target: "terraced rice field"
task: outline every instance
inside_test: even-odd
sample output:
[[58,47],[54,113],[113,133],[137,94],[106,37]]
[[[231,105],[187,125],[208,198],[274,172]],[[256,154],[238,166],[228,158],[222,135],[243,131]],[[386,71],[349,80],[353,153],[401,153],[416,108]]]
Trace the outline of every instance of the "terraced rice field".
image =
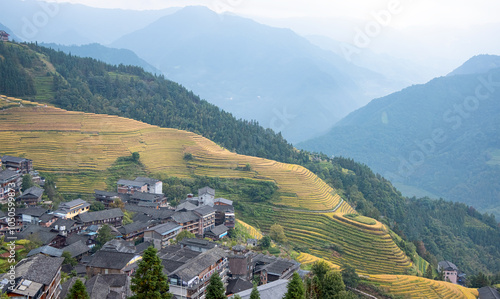
[[[23,156],[34,160],[35,169],[55,173],[58,178],[58,188],[63,191],[77,193],[92,193],[94,189],[104,189],[105,170],[119,157],[139,152],[143,163],[150,172],[180,177],[199,175],[274,181],[282,195],[276,209],[269,205],[261,207],[263,211],[259,217],[243,219],[249,224],[239,222],[249,228],[257,238],[262,236],[255,228],[265,232],[274,222],[286,227],[285,233],[292,244],[307,249],[308,253],[300,256],[306,260],[322,258],[336,266],[347,263],[356,268],[359,273],[374,274],[403,274],[411,265],[410,261],[394,243],[385,227],[380,222],[370,225],[346,218],[341,215],[355,212],[334,190],[315,175],[301,166],[281,163],[260,158],[239,155],[226,150],[207,139],[195,134],[179,130],[160,128],[121,117],[74,112],[41,105],[36,107],[12,108],[0,111],[0,153]],[[183,159],[185,153],[191,153],[195,159],[187,162]],[[251,171],[240,170],[247,163],[251,165]],[[336,212],[323,212],[334,208]]]
[[400,275],[370,275],[369,280],[374,283],[385,289],[392,294],[401,296],[405,298],[427,298],[432,299],[436,298],[455,299],[475,299],[478,295],[477,289],[471,289],[467,288],[447,282],[432,280],[420,277]]
[[319,261],[323,261],[327,263],[328,265],[334,269],[339,270],[340,270],[340,266],[334,264],[321,258],[319,258],[313,255],[306,253],[299,253],[301,254],[297,257],[297,261],[301,263],[303,265],[310,265]]
[[[270,226],[277,222],[285,228],[285,233],[290,242],[303,248],[307,248],[310,254],[324,259],[338,266],[347,263],[356,268],[359,273],[386,274],[403,274],[411,265],[410,261],[393,241],[386,228],[379,222],[375,225],[367,225],[353,221],[337,215],[337,213],[321,213],[297,212],[292,213],[284,210],[268,208],[261,208],[259,218],[248,219],[249,224],[259,228],[263,231],[268,231]],[[336,246],[338,251],[331,250]]]
[[238,219],[236,221],[244,227],[245,227],[248,233],[255,239],[261,239],[263,236],[261,232],[260,232],[252,226]]

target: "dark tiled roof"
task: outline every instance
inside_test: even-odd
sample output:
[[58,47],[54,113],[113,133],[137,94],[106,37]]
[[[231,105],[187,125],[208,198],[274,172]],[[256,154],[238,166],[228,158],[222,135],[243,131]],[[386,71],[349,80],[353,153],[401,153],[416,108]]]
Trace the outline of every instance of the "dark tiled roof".
[[150,202],[158,200],[162,198],[164,196],[162,195],[154,194],[150,193],[140,192],[135,192],[134,194],[130,195],[131,200],[132,199],[135,199],[143,201],[148,201]]
[[237,279],[233,279],[228,281],[228,284],[226,289],[226,293],[229,294],[233,294],[238,293],[245,290],[251,289],[253,286],[252,282],[239,278]]
[[9,180],[13,178],[19,177],[21,175],[16,172],[17,171],[7,170],[9,169],[1,171],[0,172],[0,180]]
[[181,209],[190,210],[194,210],[199,207],[198,206],[188,201],[183,201],[183,202],[179,204],[176,208],[176,211],[183,210]]
[[118,179],[117,185],[131,186],[134,187],[141,187],[145,185],[145,183],[143,182],[134,181],[130,180],[120,179],[119,181]]
[[443,270],[453,271],[454,270],[458,271],[458,269],[456,265],[448,261],[442,261],[438,263],[438,267]]
[[63,249],[61,250],[70,252],[71,256],[71,257],[75,257],[90,251],[90,248],[86,245],[84,241],[80,240],[78,241],[63,248]]
[[227,212],[234,213],[234,207],[229,205],[214,205],[213,207],[216,211],[223,212]]
[[70,245],[77,242],[81,241],[86,244],[86,243],[90,237],[88,236],[76,234],[72,234],[72,235],[66,238],[66,244]]
[[148,222],[152,220],[153,219],[152,217],[140,212],[136,212],[132,218],[132,221],[135,222]]
[[52,214],[42,214],[44,215],[40,216],[40,220],[43,222],[47,222],[54,218],[56,218],[56,216]]
[[17,209],[16,214],[19,215],[26,214],[24,215],[29,215],[37,217],[39,217],[46,213],[48,210],[41,207],[29,207],[27,208],[23,208]]
[[62,208],[67,208],[71,209],[79,205],[88,206],[90,206],[91,205],[87,202],[79,198],[68,202],[62,202],[59,206],[60,210]]
[[142,254],[143,252],[151,246],[153,246],[153,243],[151,242],[143,242],[138,244],[134,247],[136,248],[135,253],[143,255]]
[[22,277],[29,280],[47,285],[49,285],[57,273],[63,262],[65,258],[59,257],[50,257],[42,254],[38,254],[22,260],[16,265],[16,277]]
[[[257,287],[261,299],[271,299],[282,298],[287,291],[288,280],[282,279],[277,280]],[[250,297],[251,289],[237,293],[244,299],[249,299]]]
[[207,205],[202,205],[194,210],[195,212],[200,214],[202,216],[206,216],[210,214],[215,213],[215,209]]
[[214,200],[214,202],[218,202],[223,203],[227,205],[233,205],[233,201],[223,198],[218,198]]
[[130,253],[135,253],[136,249],[133,242],[129,241],[126,241],[122,239],[113,239],[104,244],[102,248],[102,250],[108,251],[112,251]]
[[41,253],[54,257],[61,257],[63,252],[63,250],[59,249],[46,245],[47,246],[42,246],[34,249],[29,252],[27,256],[28,257]]
[[67,295],[69,291],[76,281],[78,279],[82,280],[82,281],[85,285],[85,278],[83,278],[71,277],[71,278],[61,285],[61,292],[59,297],[62,298],[66,298]]
[[132,212],[141,213],[151,216],[154,219],[160,219],[158,220],[166,219],[173,215],[175,211],[168,209],[162,209],[164,208],[157,209],[146,207],[141,207],[136,205],[128,204],[126,206],[125,204],[125,209]]
[[29,159],[24,158],[11,156],[7,155],[4,155],[1,159],[2,162],[10,162],[19,163],[27,160]]
[[24,230],[17,234],[17,237],[21,239],[28,239],[30,235],[33,235],[41,241],[43,245],[46,245],[50,243],[58,234],[59,233],[53,232],[52,232],[50,228],[45,227],[37,225],[28,225]]
[[183,228],[176,223],[172,222],[166,222],[168,223],[161,224],[150,228],[149,230],[152,230],[156,232],[161,235],[170,233],[171,232]]
[[207,186],[205,187],[204,187],[198,190],[198,195],[200,196],[207,193],[210,195],[215,196],[215,190]]
[[149,225],[149,223],[141,222],[134,222],[129,224],[128,224],[118,228],[118,231],[124,235],[145,230]]
[[145,177],[138,177],[134,180],[138,182],[143,182],[148,184],[151,185],[155,185],[158,181],[159,183],[159,180],[151,178]]
[[43,195],[44,189],[41,188],[37,186],[33,186],[27,189],[22,193],[21,198],[26,196],[28,195],[32,195],[36,197],[40,197]]
[[226,225],[221,224],[221,225],[216,226],[210,229],[211,232],[216,236],[218,236],[228,231],[230,229],[225,226]]
[[88,280],[86,284],[87,292],[89,295],[91,299],[102,299],[106,298],[110,290],[109,291],[109,286],[105,281],[100,278],[102,276],[99,274],[95,276],[94,276]]
[[478,299],[500,299],[500,293],[495,289],[491,287],[487,286],[478,289],[479,295]]
[[77,216],[82,222],[86,223],[96,221],[101,221],[107,219],[115,218],[119,217],[123,217],[124,215],[120,208],[116,208],[112,209],[106,210],[92,212],[88,212],[81,214]]
[[213,242],[204,239],[190,238],[183,238],[185,239],[181,240],[180,244],[184,246],[188,246],[199,247],[209,249],[216,247],[217,247],[217,244]]
[[183,278],[183,280],[188,281],[197,276],[203,271],[212,265],[214,265],[221,259],[222,259],[228,255],[221,249],[219,248],[214,248],[200,254],[194,258],[188,261],[170,274],[179,276]]
[[164,248],[157,254],[159,255],[161,259],[178,262],[184,263],[192,259],[200,254],[200,252],[194,251],[188,248],[183,248],[182,249],[180,245],[172,245]]
[[184,212],[175,212],[171,217],[174,221],[180,224],[186,223],[192,221],[197,221],[199,220],[199,216],[197,215],[192,211],[188,211]]
[[93,267],[122,270],[134,257],[138,256],[134,253],[129,253],[119,252],[113,251],[101,250],[96,252],[88,266]]
[[95,189],[94,191],[95,195],[99,196],[100,197],[110,197],[108,198],[120,197],[121,194],[117,192],[111,192],[99,190]]
[[57,226],[57,229],[61,229],[61,227],[65,227],[66,230],[69,230],[72,226],[76,224],[76,221],[71,219],[65,219],[59,218],[49,227],[54,228]]

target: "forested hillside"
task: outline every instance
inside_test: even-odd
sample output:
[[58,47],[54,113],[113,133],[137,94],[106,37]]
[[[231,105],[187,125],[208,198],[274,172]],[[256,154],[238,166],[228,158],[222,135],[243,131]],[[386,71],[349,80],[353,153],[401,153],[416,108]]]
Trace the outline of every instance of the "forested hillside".
[[369,167],[355,162],[351,159],[341,158],[335,158],[326,162],[311,163],[308,168],[315,172],[328,183],[338,190],[343,190],[345,196],[353,207],[360,213],[379,220],[385,223],[406,240],[413,242],[418,253],[436,267],[438,262],[442,260],[454,261],[460,269],[469,274],[480,271],[487,272],[500,272],[500,228],[494,216],[480,213],[473,208],[464,204],[441,200],[433,200],[426,198],[405,198],[385,179],[379,175],[372,172]]
[[[304,151],[297,151],[278,134],[269,129],[264,129],[255,122],[236,120],[233,116],[202,100],[178,84],[150,74],[137,67],[125,66],[111,66],[89,58],[80,58],[31,44],[0,43],[0,76],[18,78],[0,86],[0,93],[50,103],[66,109],[123,116],[164,127],[178,128],[198,133],[237,153],[262,157],[284,162],[300,164],[311,170],[333,187],[362,214],[381,220],[394,230],[416,244],[416,249],[431,262],[443,259],[451,260],[464,270],[473,273],[480,271],[491,273],[500,271],[499,250],[500,232],[493,217],[481,214],[466,205],[425,199],[406,199],[386,180],[375,174],[367,167],[351,160],[339,158],[330,161],[326,156],[314,155]],[[398,244],[406,251],[411,253],[411,242]]]
[[[456,71],[461,74],[437,78],[423,85],[416,85],[385,97],[374,100],[364,107],[352,113],[335,125],[328,134],[298,145],[300,148],[332,155],[349,157],[366,164],[371,168],[393,182],[405,195],[428,196],[462,202],[484,212],[492,213],[498,218],[500,214],[500,158],[500,143],[498,137],[498,129],[500,125],[500,91],[499,87],[500,68],[496,68],[498,56],[479,56],[471,59]],[[475,72],[487,70],[482,75]]]
[[8,58],[0,66],[1,76],[8,79],[1,81],[0,92],[9,95],[51,103],[63,109],[124,116],[158,126],[182,129],[197,133],[218,143],[228,149],[243,154],[267,158],[284,162],[297,162],[301,155],[282,136],[262,127],[256,122],[236,119],[230,114],[203,100],[178,84],[146,72],[142,68],[122,65],[114,66],[89,58],[80,58],[34,44],[0,43],[0,55]]

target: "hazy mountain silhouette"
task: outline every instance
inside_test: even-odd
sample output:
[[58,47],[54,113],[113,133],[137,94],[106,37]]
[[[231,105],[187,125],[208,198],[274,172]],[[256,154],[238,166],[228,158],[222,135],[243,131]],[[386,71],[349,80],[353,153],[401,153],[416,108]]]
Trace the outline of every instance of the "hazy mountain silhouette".
[[126,49],[117,49],[106,47],[96,43],[79,46],[67,46],[50,43],[50,44],[41,43],[42,46],[48,47],[57,50],[63,51],[63,52],[82,57],[89,57],[114,65],[120,65],[118,64],[139,66],[148,72],[159,74],[161,73],[159,70],[152,66],[142,59],[137,56],[134,52]]
[[364,107],[350,114],[335,125],[329,133],[298,145],[298,147],[314,151],[321,151],[331,155],[347,156],[364,163],[394,182],[403,193],[420,195],[429,194],[473,205],[483,211],[489,211],[500,217],[500,180],[500,142],[498,131],[500,127],[500,67],[481,74],[475,74],[480,70],[487,70],[498,62],[499,56],[479,56],[471,59],[452,73],[473,73],[436,78],[426,84],[413,86],[385,97],[375,99]]
[[163,71],[167,78],[183,84],[209,101],[239,117],[258,120],[263,126],[282,132],[289,141],[296,142],[324,132],[343,116],[366,103],[375,96],[381,96],[398,89],[382,75],[346,62],[344,58],[319,48],[289,29],[279,29],[260,24],[249,19],[231,15],[219,15],[205,7],[186,7],[171,15],[165,16],[146,27],[123,37],[112,43],[113,47],[130,49],[151,64]]

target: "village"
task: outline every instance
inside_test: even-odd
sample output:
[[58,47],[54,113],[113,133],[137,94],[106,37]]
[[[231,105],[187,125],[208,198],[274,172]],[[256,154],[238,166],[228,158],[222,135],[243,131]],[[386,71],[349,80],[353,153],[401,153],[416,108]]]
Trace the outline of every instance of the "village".
[[[0,213],[0,232],[5,243],[26,240],[39,246],[30,250],[24,258],[11,265],[12,270],[0,276],[0,289],[9,296],[31,298],[65,298],[71,288],[78,279],[83,281],[91,298],[126,298],[133,295],[130,288],[131,280],[145,251],[150,247],[157,249],[164,273],[168,277],[169,291],[176,298],[204,298],[210,277],[216,273],[222,278],[227,297],[236,294],[248,299],[255,283],[260,293],[260,298],[279,298],[286,293],[288,281],[296,271],[303,277],[308,271],[300,270],[300,262],[263,253],[261,249],[261,240],[249,237],[236,244],[221,241],[228,239],[236,224],[235,211],[231,200],[216,197],[216,191],[208,186],[198,190],[197,196],[190,194],[175,207],[170,205],[163,193],[161,180],[145,177],[137,177],[133,180],[121,179],[116,181],[116,192],[95,190],[92,203],[78,198],[65,202],[61,202],[55,210],[50,209],[52,202],[42,201],[44,180],[33,168],[32,160],[18,157],[2,156],[0,175],[0,202],[11,206],[15,195],[15,209]],[[25,190],[21,189],[23,178],[26,174],[30,174],[35,185]],[[96,203],[103,209],[96,211],[91,211],[91,205]],[[12,262],[16,259],[14,247],[11,252]],[[133,215],[128,221],[124,221],[129,215]]]

